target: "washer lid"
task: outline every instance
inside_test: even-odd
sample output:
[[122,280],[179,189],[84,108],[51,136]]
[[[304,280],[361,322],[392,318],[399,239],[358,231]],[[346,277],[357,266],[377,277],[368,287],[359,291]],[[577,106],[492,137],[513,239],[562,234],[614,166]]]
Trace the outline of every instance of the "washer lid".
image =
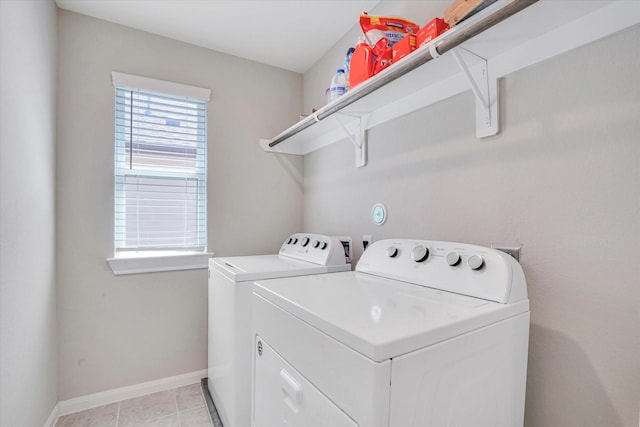
[[272,255],[243,256],[231,257],[219,257],[210,259],[210,267],[214,268],[230,279],[237,282],[264,279],[326,273],[338,271],[343,271],[350,270],[351,264],[335,265],[321,265],[284,256],[272,254]]
[[264,280],[255,283],[254,293],[261,296],[351,348],[378,362],[394,357],[437,343],[529,310],[528,299],[510,304],[504,304],[419,286],[358,272],[342,272],[335,274]]

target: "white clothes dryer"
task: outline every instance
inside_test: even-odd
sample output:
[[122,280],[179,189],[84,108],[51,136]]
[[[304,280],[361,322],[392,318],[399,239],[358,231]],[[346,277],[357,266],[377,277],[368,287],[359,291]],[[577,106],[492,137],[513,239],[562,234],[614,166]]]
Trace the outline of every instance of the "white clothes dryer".
[[518,262],[510,256],[497,250],[465,244],[419,240],[393,239],[375,242],[364,252],[355,271],[327,275],[261,280],[255,283],[253,296],[254,370],[252,425],[256,427],[418,427],[514,427],[523,425],[529,329],[529,305],[524,274]]
[[299,233],[288,237],[281,247],[278,254],[266,255],[210,258],[209,262],[208,305],[208,388],[224,427],[249,427],[251,417],[251,377],[252,365],[251,360],[253,341],[251,330],[252,320],[251,302],[253,280],[338,272],[350,270],[351,238],[345,237],[334,237],[304,233]]

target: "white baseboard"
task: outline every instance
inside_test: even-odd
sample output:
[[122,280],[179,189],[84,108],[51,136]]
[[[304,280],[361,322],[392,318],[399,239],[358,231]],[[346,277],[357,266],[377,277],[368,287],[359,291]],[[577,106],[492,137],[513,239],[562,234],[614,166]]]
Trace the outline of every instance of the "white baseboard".
[[[75,398],[59,402],[54,409],[57,413],[55,418],[68,414],[124,400],[191,384],[199,382],[203,378],[207,376],[207,369],[198,371],[138,384],[105,391]],[[45,427],[53,426],[53,424],[46,424]]]
[[54,427],[59,417],[59,404],[56,404],[52,410],[51,414],[49,416],[44,425],[44,427]]

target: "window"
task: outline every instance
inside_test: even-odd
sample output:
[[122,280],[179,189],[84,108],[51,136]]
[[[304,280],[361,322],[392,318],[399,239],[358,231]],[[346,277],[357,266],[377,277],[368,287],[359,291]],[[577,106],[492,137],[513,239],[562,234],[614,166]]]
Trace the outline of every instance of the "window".
[[207,103],[210,92],[204,89],[113,72],[115,91],[115,224],[114,228],[115,258],[122,257],[195,253],[205,253],[207,245],[207,193],[206,188],[207,152]]

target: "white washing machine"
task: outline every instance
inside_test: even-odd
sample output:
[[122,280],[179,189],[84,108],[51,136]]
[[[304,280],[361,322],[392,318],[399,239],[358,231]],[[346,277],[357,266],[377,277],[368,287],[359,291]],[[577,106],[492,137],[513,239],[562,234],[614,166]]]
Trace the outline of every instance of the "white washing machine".
[[256,427],[414,427],[514,427],[523,425],[529,330],[529,304],[523,271],[515,259],[501,251],[465,244],[418,240],[396,239],[376,241],[365,251],[354,272],[256,281],[253,294],[254,350],[254,387],[252,425]]
[[253,337],[251,331],[252,319],[251,302],[253,280],[328,273],[351,270],[351,237],[334,237],[304,233],[291,235],[283,244],[278,254],[267,255],[211,258],[209,262],[208,331],[208,387],[216,408],[225,427],[249,427],[251,418],[251,383]]

